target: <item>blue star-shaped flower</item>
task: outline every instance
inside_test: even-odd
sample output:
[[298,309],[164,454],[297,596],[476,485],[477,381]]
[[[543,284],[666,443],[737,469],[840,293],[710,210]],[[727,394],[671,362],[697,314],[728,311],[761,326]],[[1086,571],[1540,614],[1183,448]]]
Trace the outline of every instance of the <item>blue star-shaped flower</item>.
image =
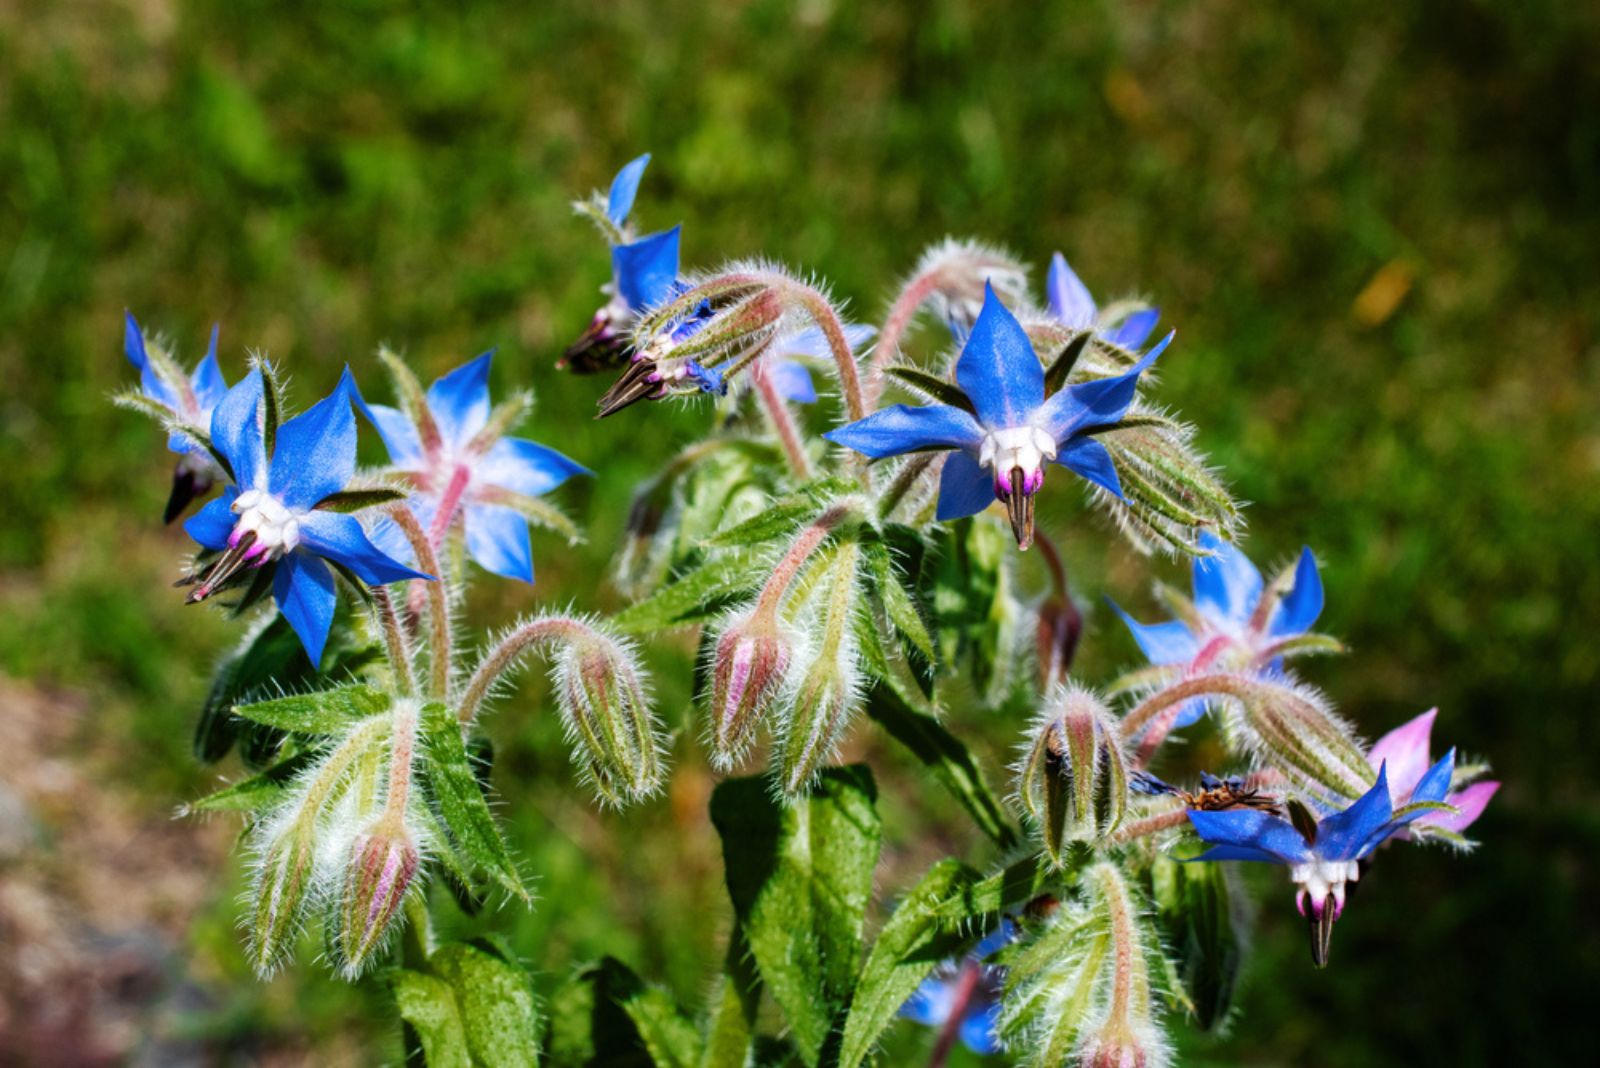
[[502,437],[503,426],[490,426],[491,406],[488,381],[493,354],[491,350],[439,378],[429,388],[417,422],[397,408],[367,403],[357,395],[356,404],[377,429],[388,450],[394,471],[403,475],[416,491],[410,505],[435,543],[441,543],[459,515],[464,522],[467,554],[491,573],[532,583],[534,575],[528,524],[519,504],[546,493],[574,475],[593,473],[557,451],[529,440]]
[[1004,978],[1004,968],[983,963],[1016,937],[1016,926],[1008,918],[974,947],[964,959],[942,962],[931,976],[923,981],[899,1011],[899,1015],[921,1024],[942,1030],[950,1026],[954,1017],[959,1039],[976,1054],[987,1055],[999,1052],[1001,1045],[996,1026],[1000,1010],[1000,995]]
[[372,543],[355,516],[317,508],[346,487],[356,467],[356,427],[351,405],[357,393],[347,368],[333,394],[276,429],[271,446],[264,439],[262,374],[257,368],[227,392],[216,406],[210,424],[211,443],[228,465],[233,484],[186,523],[185,530],[204,547],[222,554],[203,574],[189,597],[190,604],[207,598],[249,568],[276,567],[272,580],[273,597],[314,663],[319,663],[336,607],[333,574],[325,560],[340,565],[373,586],[428,576],[396,562]]
[[1258,808],[1241,808],[1221,811],[1190,811],[1187,818],[1200,837],[1213,847],[1195,860],[1238,860],[1286,865],[1296,886],[1296,908],[1312,922],[1313,956],[1318,966],[1324,965],[1333,922],[1343,911],[1347,883],[1359,879],[1359,861],[1419,817],[1445,809],[1454,769],[1455,751],[1451,750],[1425,772],[1412,792],[1410,802],[1396,813],[1391,802],[1386,765],[1380,766],[1375,784],[1359,799],[1344,809],[1325,808],[1316,815],[1301,805],[1298,818],[1285,818]]
[[830,440],[874,459],[925,450],[954,450],[943,466],[936,517],[945,521],[977,513],[998,499],[1006,502],[1017,543],[1025,549],[1032,541],[1033,497],[1043,483],[1045,462],[1055,461],[1121,499],[1121,485],[1109,452],[1092,434],[1120,421],[1134,399],[1139,377],[1170,343],[1171,335],[1150,350],[1133,368],[1123,374],[1067,386],[1046,399],[1044,369],[1020,323],[987,287],[984,304],[957,361],[954,375],[965,405],[892,406],[824,435]]
[[[214,324],[206,354],[190,375],[184,376],[176,366],[153,359],[146,346],[143,331],[131,312],[125,312],[124,349],[127,358],[140,373],[140,393],[167,410],[175,420],[197,428],[209,427],[212,412],[227,389],[216,358],[219,327]],[[175,469],[172,490],[165,510],[164,521],[170,523],[196,498],[208,491],[222,473],[206,451],[181,434],[171,433],[168,440],[169,449],[181,457]]]
[[1101,322],[1102,314],[1087,288],[1070,267],[1062,254],[1058,252],[1053,255],[1047,278],[1047,298],[1051,314],[1064,325],[1080,330],[1095,329],[1104,340],[1123,348],[1135,350],[1145,343],[1159,320],[1159,309],[1153,307],[1139,308],[1109,324]]
[[[1190,664],[1203,655],[1214,666],[1270,667],[1281,663],[1275,652],[1285,640],[1309,633],[1324,607],[1324,591],[1315,559],[1309,547],[1304,547],[1295,567],[1291,586],[1264,605],[1262,574],[1239,548],[1208,531],[1202,533],[1198,543],[1209,555],[1195,558],[1192,567],[1193,611],[1187,617],[1154,624],[1141,624],[1111,601],[1148,660],[1155,665]],[[1205,701],[1187,702],[1173,725],[1177,729],[1195,723],[1205,711]]]

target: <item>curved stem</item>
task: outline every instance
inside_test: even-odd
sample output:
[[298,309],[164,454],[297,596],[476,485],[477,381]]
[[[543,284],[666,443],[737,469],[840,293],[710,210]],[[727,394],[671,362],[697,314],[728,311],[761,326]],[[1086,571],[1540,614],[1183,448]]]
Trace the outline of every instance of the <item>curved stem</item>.
[[403,821],[409,798],[416,738],[417,716],[415,706],[410,702],[395,702],[392,720],[390,747],[391,753],[388,787],[384,818]]
[[333,790],[350,765],[363,751],[375,735],[388,728],[389,724],[378,716],[353,731],[325,762],[308,788],[302,801],[297,823],[313,820],[331,795]]
[[756,363],[752,370],[752,380],[757,394],[778,438],[793,473],[799,480],[806,481],[812,477],[811,467],[800,438],[798,429],[787,405],[767,371],[765,361]]
[[914,455],[903,465],[880,497],[878,503],[878,513],[880,518],[887,520],[906,495],[932,464],[938,454],[929,452]]
[[855,501],[845,501],[830,507],[796,537],[761,590],[753,614],[757,616],[765,615],[770,619],[775,619],[784,594],[804,563],[838,525],[855,511]]
[[530,648],[541,642],[556,638],[599,637],[590,627],[573,618],[560,616],[536,619],[521,624],[504,637],[480,662],[464,690],[457,714],[459,722],[464,729],[471,726],[483,701],[496,681]]
[[1053,540],[1041,530],[1035,530],[1034,539],[1048,568],[1056,595],[1065,601],[1071,600],[1063,561]]
[[884,368],[890,364],[898,353],[899,343],[921,306],[938,287],[938,272],[936,268],[918,276],[904,287],[896,299],[879,333],[877,343],[868,370],[866,401],[875,408],[884,388]]
[[1207,674],[1176,683],[1152,695],[1137,706],[1122,720],[1120,728],[1124,738],[1132,739],[1159,713],[1189,698],[1214,694],[1237,697],[1246,687],[1248,681],[1238,676],[1223,674]]
[[394,671],[397,684],[402,694],[409,695],[415,693],[415,683],[411,668],[410,653],[405,632],[401,624],[392,599],[386,587],[377,586],[370,589],[376,614],[383,634],[388,658]]
[[451,654],[451,639],[444,579],[434,549],[416,516],[405,505],[397,505],[389,509],[388,514],[406,536],[416,555],[419,568],[434,576],[434,581],[413,580],[424,586],[429,607],[430,623],[430,696],[443,700],[447,696]]
[[429,532],[429,541],[437,553],[448,533],[460,508],[465,491],[470,480],[470,471],[465,465],[456,465],[450,480],[441,496]]
[[1134,821],[1120,828],[1112,838],[1113,843],[1120,844],[1181,825],[1188,821],[1188,808],[1184,806],[1170,811],[1156,814]]
[[839,383],[851,421],[858,421],[865,418],[866,410],[855,358],[838,316],[829,301],[817,290],[810,286],[794,283],[799,298],[827,341],[836,366]]

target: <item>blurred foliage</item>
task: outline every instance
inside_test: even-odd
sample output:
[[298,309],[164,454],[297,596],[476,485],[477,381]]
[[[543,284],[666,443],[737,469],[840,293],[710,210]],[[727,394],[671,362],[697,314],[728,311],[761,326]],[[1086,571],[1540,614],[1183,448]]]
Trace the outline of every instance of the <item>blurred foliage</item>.
[[[375,345],[392,341],[430,376],[497,344],[496,390],[531,384],[541,403],[528,432],[598,469],[599,482],[559,493],[589,532],[580,548],[536,535],[537,588],[480,583],[481,619],[550,604],[615,609],[620,598],[594,581],[611,559],[633,483],[704,422],[705,409],[633,411],[602,424],[586,418],[599,382],[558,376],[550,366],[596,305],[607,252],[566,206],[641,150],[656,153],[636,213],[651,228],[682,220],[690,265],[759,253],[816,271],[871,321],[924,244],[954,232],[1000,241],[1039,264],[1060,247],[1098,294],[1149,292],[1181,334],[1159,395],[1189,418],[1250,509],[1252,554],[1272,562],[1310,542],[1325,563],[1329,626],[1355,653],[1309,671],[1371,735],[1438,703],[1441,735],[1492,759],[1508,785],[1479,827],[1485,848],[1469,858],[1391,849],[1339,931],[1329,972],[1311,970],[1285,884],[1262,878],[1262,924],[1232,1037],[1193,1043],[1190,1063],[1478,1065],[1578,1059],[1600,948],[1594,913],[1600,822],[1589,771],[1600,737],[1591,705],[1600,668],[1600,379],[1594,275],[1600,228],[1600,11],[1588,4],[1418,0],[1383,5],[1208,3],[688,3],[666,0],[518,5],[7,0],[0,21],[0,671],[98,698],[93,746],[120,755],[111,774],[157,817],[210,781],[186,750],[208,669],[234,635],[166,590],[186,539],[157,525],[169,466],[158,435],[104,399],[132,376],[118,350],[125,305],[195,359],[215,318],[230,380],[254,347],[285,361],[302,404],[329,388],[346,360],[376,394]],[[627,817],[597,813],[574,782],[539,678],[492,712],[504,813],[540,900],[532,913],[504,907],[460,926],[499,925],[548,993],[574,964],[612,954],[692,1002],[705,995],[729,918],[687,678],[692,646],[668,639],[654,648],[665,715],[681,729],[671,796]],[[255,990],[228,923],[238,874],[218,871],[214,908],[194,926],[195,967],[226,991],[201,1029],[239,1050],[281,1036],[315,1044],[352,1027],[392,1045],[381,993],[334,997],[310,965]],[[887,832],[879,888],[897,890],[943,850],[985,865],[996,858],[879,735],[863,727],[851,755],[876,765]],[[1090,606],[1104,589],[1143,609],[1151,570],[1056,494],[1044,528],[1062,532],[1079,597]],[[1091,619],[1080,670],[1102,680],[1135,651],[1102,611]],[[957,716],[997,767],[1021,723],[969,709]],[[895,1064],[928,1041],[905,1027]]]

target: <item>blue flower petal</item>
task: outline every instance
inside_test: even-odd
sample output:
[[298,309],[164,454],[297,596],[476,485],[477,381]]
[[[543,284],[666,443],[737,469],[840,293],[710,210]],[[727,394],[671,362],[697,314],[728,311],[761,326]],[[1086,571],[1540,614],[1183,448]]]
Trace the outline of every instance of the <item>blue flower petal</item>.
[[421,467],[425,461],[418,431],[409,417],[400,409],[383,405],[369,404],[358,394],[357,407],[377,431],[387,450],[393,465],[402,469],[416,469]]
[[1179,730],[1195,724],[1204,717],[1210,706],[1204,698],[1196,698],[1181,703],[1177,714],[1173,721],[1171,730]]
[[1248,620],[1258,603],[1263,584],[1261,575],[1252,562],[1235,546],[1206,530],[1200,536],[1199,545],[1211,555],[1194,559],[1192,577],[1195,604],[1203,613],[1236,624],[1242,624]]
[[899,1010],[899,1015],[927,1026],[940,1027],[948,1020],[953,1002],[953,991],[949,982],[938,977],[930,977],[921,983]]
[[356,463],[356,425],[352,407],[354,391],[353,379],[347,366],[333,393],[278,429],[268,477],[268,490],[291,509],[307,509],[343,488],[354,474]]
[[468,553],[480,566],[497,575],[530,583],[535,581],[528,527],[524,516],[510,508],[481,504],[469,504],[465,510],[466,542]]
[[198,543],[209,550],[220,551],[225,548],[238,518],[230,509],[239,492],[237,488],[231,486],[226,488],[221,496],[210,501],[184,524],[184,530]]
[[1044,399],[1044,370],[1022,326],[986,282],[984,304],[957,361],[955,370],[957,382],[974,404],[979,422],[990,428],[997,429],[1024,426]]
[[975,945],[969,955],[977,960],[983,960],[996,953],[1017,937],[1016,925],[1008,918],[1002,918],[1000,924]]
[[124,350],[128,359],[140,372],[141,390],[146,396],[171,409],[179,409],[179,398],[171,386],[162,379],[149,359],[146,349],[142,330],[131,312],[125,312]]
[[986,508],[996,500],[994,477],[966,451],[955,451],[948,456],[942,468],[936,518],[942,522],[975,514]]
[[1000,1003],[991,1001],[973,1009],[963,1018],[959,1030],[959,1038],[972,1051],[981,1055],[989,1055],[999,1052],[1002,1047],[997,1026],[1000,1010]]
[[197,366],[191,378],[192,387],[199,407],[202,412],[210,412],[228,390],[217,361],[217,348],[220,324],[214,324],[211,334],[206,354]]
[[1304,547],[1297,565],[1292,588],[1275,609],[1269,628],[1269,634],[1274,637],[1291,637],[1308,632],[1320,614],[1324,604],[1324,592],[1317,565],[1309,547]]
[[266,460],[260,422],[260,409],[263,393],[263,382],[259,370],[253,369],[225,394],[212,413],[210,434],[213,446],[228,461],[235,483],[242,489],[261,488],[266,474]]
[[300,518],[301,547],[347,567],[365,582],[374,586],[414,578],[431,578],[392,558],[369,538],[359,520],[348,514],[325,511],[312,511]]
[[611,221],[620,228],[624,224],[632,208],[642,175],[651,158],[650,153],[645,153],[624,166],[614,178],[609,190],[607,214]]
[[1139,378],[1167,348],[1174,335],[1170,334],[1150,350],[1132,368],[1120,375],[1086,381],[1059,390],[1046,401],[1040,411],[1038,422],[1060,445],[1081,427],[1114,425],[1121,420],[1135,397]]
[[1226,859],[1277,862],[1286,864],[1299,863],[1311,858],[1311,852],[1301,834],[1286,820],[1256,809],[1237,809],[1225,811],[1190,811],[1188,815],[1191,825],[1205,842],[1226,849],[1226,856],[1215,849],[1198,859]]
[[641,312],[673,297],[679,262],[680,226],[667,231],[650,235],[628,244],[615,246],[612,251],[613,271],[617,290],[632,312]]
[[490,369],[495,350],[491,349],[436,380],[427,390],[426,403],[438,426],[443,442],[458,447],[465,446],[487,423],[491,409],[488,384]]
[[1097,315],[1097,307],[1089,291],[1071,268],[1061,253],[1057,251],[1052,258],[1047,278],[1047,298],[1052,314],[1064,324],[1077,329],[1086,329],[1093,325]]
[[818,396],[810,372],[805,366],[794,360],[774,360],[766,365],[764,370],[781,398],[796,403],[814,403]]
[[311,555],[295,552],[286,556],[278,562],[273,584],[275,600],[281,612],[300,639],[312,665],[319,666],[333,618],[336,600],[333,575],[325,563]]
[[933,404],[919,407],[897,405],[875,412],[863,419],[824,434],[825,439],[875,459],[931,448],[978,448],[983,438],[983,430],[968,412],[951,406]]
[[1069,439],[1058,454],[1055,461],[1121,499],[1122,495],[1120,480],[1109,452],[1100,442],[1092,438],[1083,437]]
[[[781,355],[806,356],[821,360],[832,360],[832,350],[820,328],[810,327],[780,341],[774,348],[774,352]],[[854,354],[876,335],[875,327],[858,324],[846,324],[843,329],[847,343]]]
[[1319,822],[1315,851],[1318,856],[1330,860],[1354,860],[1363,856],[1396,830],[1399,825],[1390,825],[1393,813],[1387,778],[1386,764],[1380,766],[1376,783],[1359,799],[1347,808],[1326,817]]
[[1116,327],[1105,335],[1108,342],[1126,349],[1136,350],[1143,345],[1158,323],[1160,314],[1159,309],[1153,308],[1145,308],[1130,314]]
[[592,476],[593,472],[555,450],[529,440],[503,437],[493,445],[478,465],[475,473],[478,481],[528,496],[541,496],[576,474]]
[[1139,623],[1108,597],[1108,602],[1119,615],[1151,664],[1162,665],[1186,663],[1194,659],[1200,648],[1199,642],[1184,623],[1176,620],[1147,625]]
[[1431,766],[1414,787],[1410,798],[1410,802],[1428,802],[1445,800],[1449,792],[1453,776],[1455,759],[1455,749],[1453,748]]

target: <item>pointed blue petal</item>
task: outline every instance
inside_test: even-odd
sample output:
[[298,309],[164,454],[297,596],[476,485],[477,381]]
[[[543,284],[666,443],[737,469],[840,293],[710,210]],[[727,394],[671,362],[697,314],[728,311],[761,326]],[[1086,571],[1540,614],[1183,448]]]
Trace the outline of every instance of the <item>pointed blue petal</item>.
[[931,977],[923,981],[899,1010],[899,1015],[923,1025],[937,1027],[942,1026],[949,1017],[953,1005],[954,995],[950,982],[937,977]]
[[1079,383],[1057,391],[1042,405],[1038,422],[1061,445],[1080,428],[1115,424],[1123,418],[1136,395],[1139,378],[1167,348],[1174,336],[1170,334],[1123,374]]
[[208,414],[226,393],[227,387],[217,361],[217,347],[220,324],[214,324],[206,354],[197,366],[191,377],[192,386],[201,414]]
[[1362,797],[1345,809],[1319,821],[1315,851],[1318,856],[1330,860],[1353,860],[1365,855],[1398,827],[1383,833],[1393,814],[1385,765],[1380,766],[1376,783]]
[[1092,438],[1071,438],[1062,448],[1054,460],[1089,481],[1105,489],[1121,500],[1122,496],[1120,481],[1110,454],[1100,442]]
[[212,444],[228,462],[236,484],[242,489],[261,488],[266,476],[266,461],[260,423],[260,409],[264,386],[259,370],[253,369],[224,395],[213,411],[210,430]]
[[436,380],[427,390],[426,403],[438,426],[444,442],[458,447],[465,446],[487,423],[491,409],[488,383],[491,364],[495,351],[491,349]]
[[542,495],[575,475],[593,476],[593,472],[555,450],[529,440],[513,438],[503,438],[496,442],[479,463],[475,472],[476,480],[528,496]]
[[1017,937],[1016,925],[1009,919],[1003,918],[1000,924],[975,945],[969,955],[974,958],[981,961],[998,952]]
[[1160,314],[1158,309],[1151,307],[1131,313],[1116,327],[1106,335],[1106,340],[1125,349],[1136,350],[1143,345],[1158,323]]
[[497,575],[530,583],[535,581],[528,528],[523,516],[510,508],[472,503],[465,510],[466,542],[468,553],[480,566]]
[[1455,749],[1453,748],[1431,766],[1418,782],[1414,789],[1410,798],[1410,802],[1435,801],[1444,801],[1449,793],[1454,770],[1455,756]]
[[[832,360],[832,350],[821,330],[816,327],[810,327],[780,341],[773,350],[780,355],[806,356],[821,360]],[[875,327],[858,324],[845,324],[843,329],[847,343],[854,354],[876,335]]]
[[936,518],[942,522],[976,514],[997,500],[993,477],[966,451],[955,451],[948,456],[942,468]]
[[1052,314],[1064,324],[1077,329],[1086,329],[1093,325],[1097,315],[1097,307],[1088,289],[1072,270],[1061,253],[1057,252],[1053,255],[1047,278],[1047,297]]
[[818,396],[809,370],[799,362],[792,360],[777,360],[766,365],[765,372],[769,377],[781,398],[792,402],[809,404],[816,401]]
[[1209,707],[1208,702],[1200,697],[1183,702],[1179,707],[1179,711],[1172,724],[1171,730],[1178,730],[1191,726],[1204,717]]
[[638,157],[624,166],[614,178],[609,190],[607,214],[611,221],[620,228],[624,224],[632,208],[642,175],[651,158],[651,154],[647,153]]
[[1275,609],[1269,628],[1272,637],[1291,637],[1308,632],[1320,614],[1324,604],[1324,591],[1315,559],[1309,547],[1304,547],[1297,565],[1292,588]]
[[1229,861],[1287,864],[1296,862],[1267,851],[1250,846],[1228,844],[1215,846],[1196,857],[1189,858],[1191,862]]
[[369,538],[358,519],[348,514],[324,511],[311,511],[300,518],[301,548],[345,566],[370,585],[381,585],[407,579],[432,577],[412,569],[392,558]]
[[333,574],[322,561],[304,553],[293,552],[278,562],[273,584],[275,600],[281,612],[300,639],[312,665],[318,666],[330,630],[336,603]]
[[628,244],[615,246],[612,251],[613,271],[617,290],[631,311],[640,312],[663,302],[672,296],[678,272],[680,228],[676,226],[667,231],[650,235]]
[[356,425],[352,407],[354,392],[353,380],[347,366],[333,393],[303,413],[284,423],[278,430],[268,480],[269,491],[291,509],[307,509],[344,487],[354,474],[356,462]]
[[976,1054],[989,1055],[999,1052],[1001,1044],[998,1034],[997,1023],[1001,1007],[998,1002],[989,1001],[970,1010],[960,1023],[959,1036],[962,1042]]
[[177,394],[158,374],[148,357],[142,330],[131,312],[125,311],[124,351],[128,359],[140,372],[141,390],[146,396],[175,411],[179,407]]
[[931,448],[978,448],[983,438],[983,430],[968,412],[950,406],[934,404],[918,407],[897,405],[875,412],[863,419],[823,434],[827,440],[875,459]]
[[387,450],[393,465],[404,470],[414,470],[420,468],[424,461],[420,437],[412,421],[400,409],[388,406],[368,404],[358,395],[357,404],[359,409],[377,431]]
[[1232,623],[1241,624],[1247,621],[1258,603],[1263,584],[1259,571],[1239,548],[1206,530],[1200,536],[1199,545],[1212,555],[1196,558],[1192,568],[1194,600],[1201,612]]
[[1199,642],[1184,623],[1176,620],[1146,625],[1138,622],[1108,597],[1107,601],[1119,615],[1133,636],[1150,663],[1158,665],[1188,663],[1199,653]]
[[225,548],[238,518],[230,509],[239,492],[236,488],[230,486],[217,498],[210,501],[183,525],[185,530],[197,543],[208,549],[219,551]]
[[1289,821],[1256,809],[1236,809],[1225,811],[1189,811],[1188,816],[1191,824],[1202,839],[1212,845],[1262,853],[1264,857],[1231,854],[1226,856],[1207,856],[1211,859],[1270,860],[1291,865],[1311,858],[1311,853],[1304,839]]
[[956,363],[956,382],[973,402],[979,421],[986,427],[998,429],[1025,425],[1044,399],[1044,373],[1042,365],[1021,325],[986,282],[984,304]]

